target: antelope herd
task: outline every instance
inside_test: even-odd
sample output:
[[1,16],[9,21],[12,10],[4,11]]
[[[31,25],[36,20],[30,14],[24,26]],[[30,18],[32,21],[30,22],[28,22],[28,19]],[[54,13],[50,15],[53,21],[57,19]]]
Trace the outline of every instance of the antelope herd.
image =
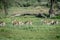
[[[25,22],[16,20],[12,20],[11,24],[14,25],[32,25],[34,23],[30,20],[26,21]],[[50,25],[59,24],[59,22],[55,20],[49,20],[51,21],[47,20],[42,20],[40,21],[44,24]],[[3,21],[0,21],[0,26],[5,26],[7,24]]]
[[14,25],[22,25],[27,24],[28,25],[32,25],[32,21],[27,21],[23,22],[21,21],[13,20],[12,23]]
[[40,20],[45,24],[50,25],[58,24],[60,23],[56,20]]

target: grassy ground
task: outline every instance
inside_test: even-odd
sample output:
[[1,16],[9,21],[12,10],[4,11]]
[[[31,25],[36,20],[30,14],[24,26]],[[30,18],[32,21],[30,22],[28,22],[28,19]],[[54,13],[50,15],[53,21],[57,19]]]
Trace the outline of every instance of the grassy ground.
[[[5,22],[6,22],[6,26],[2,27],[0,27],[0,40],[60,40],[60,23],[55,25],[52,25],[42,24],[41,20],[44,19],[45,20],[47,19],[43,18],[38,18],[34,16],[21,16],[19,17],[14,17],[4,18],[0,19],[1,20]],[[48,13],[49,8],[43,7],[37,7],[33,8],[35,7],[22,8],[13,7],[8,10],[9,14],[8,16],[14,14],[20,14],[18,13],[22,14],[29,13],[35,14],[34,13],[38,14],[39,13]],[[33,23],[33,25],[22,25],[14,26],[11,24],[12,20],[16,20],[15,19],[19,21],[23,21],[24,22],[28,20],[31,20]],[[60,21],[60,17],[58,16],[56,17],[53,19],[54,18],[50,19],[48,18],[47,21],[49,19],[49,20],[53,20],[51,19]],[[2,14],[0,12],[1,16],[2,16]],[[4,16],[5,15],[3,15],[3,16]],[[57,20],[57,18],[58,18],[58,19]]]
[[[41,24],[42,23],[41,20],[45,18],[39,18],[38,18],[34,16],[22,16],[20,17],[8,18],[4,18],[0,19],[1,20],[5,22],[6,22],[6,26],[2,27],[0,27],[0,40],[60,40],[60,24],[53,25]],[[24,21],[31,20],[33,23],[33,25],[27,25],[13,26],[11,23],[11,21],[15,19],[20,21]],[[60,19],[54,19],[52,20],[56,20],[60,21]],[[51,20],[53,19],[48,19]],[[46,20],[47,19],[45,19],[45,20]]]

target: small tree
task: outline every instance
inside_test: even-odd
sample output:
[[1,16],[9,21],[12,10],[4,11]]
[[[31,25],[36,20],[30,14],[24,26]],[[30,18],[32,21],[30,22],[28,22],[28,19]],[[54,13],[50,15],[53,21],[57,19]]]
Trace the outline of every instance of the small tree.
[[6,0],[2,0],[3,8],[4,6],[5,15],[8,15],[8,11],[7,10],[8,6],[8,2]]
[[54,8],[54,4],[55,0],[50,0],[50,5],[51,3],[49,11],[49,16],[51,17],[55,15]]
[[[2,7],[3,10],[4,10],[5,13],[5,15],[8,15],[8,6],[10,6],[13,3],[14,0],[0,0],[0,4],[2,4],[2,5],[0,5],[0,7]],[[3,7],[2,6],[3,6]],[[1,9],[1,8],[0,8]]]

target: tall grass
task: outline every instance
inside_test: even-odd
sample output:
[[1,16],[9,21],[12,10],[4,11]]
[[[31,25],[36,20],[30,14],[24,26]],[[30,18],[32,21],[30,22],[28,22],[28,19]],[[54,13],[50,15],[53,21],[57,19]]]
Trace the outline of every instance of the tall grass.
[[[56,25],[51,25],[41,24],[41,20],[45,18],[38,18],[37,18],[33,16],[27,16],[23,17],[24,16],[20,17],[8,18],[0,19],[1,20],[2,20],[6,22],[6,26],[2,27],[0,27],[0,40],[60,40],[60,24]],[[11,24],[11,21],[14,20],[15,20],[15,19],[20,21],[24,21],[24,22],[28,20],[32,20],[33,24],[32,25],[28,25],[24,24],[25,25],[19,25],[15,26]],[[60,18],[59,20],[57,19],[53,19],[56,20],[60,21]],[[52,20],[51,18],[50,20]],[[46,20],[47,19],[45,19],[45,20]]]

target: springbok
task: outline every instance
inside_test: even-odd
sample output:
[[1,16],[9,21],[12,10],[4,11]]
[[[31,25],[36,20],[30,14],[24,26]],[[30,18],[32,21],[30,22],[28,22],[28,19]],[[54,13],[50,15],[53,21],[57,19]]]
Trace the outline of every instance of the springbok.
[[5,26],[7,24],[5,22],[1,21],[0,22],[0,26]]
[[32,21],[26,21],[25,24],[32,25]]

